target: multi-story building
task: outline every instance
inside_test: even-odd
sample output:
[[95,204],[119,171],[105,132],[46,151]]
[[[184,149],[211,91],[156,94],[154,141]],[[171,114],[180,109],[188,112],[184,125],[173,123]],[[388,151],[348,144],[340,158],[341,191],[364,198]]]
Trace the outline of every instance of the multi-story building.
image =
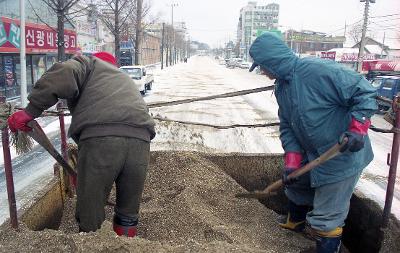
[[[42,0],[31,0],[26,2],[25,6],[26,20],[25,30],[26,42],[26,74],[28,91],[47,69],[51,67],[57,60],[57,16]],[[0,96],[6,96],[8,99],[20,96],[20,55],[19,57],[20,38],[19,1],[11,0],[2,0],[0,6]],[[65,23],[65,31],[64,42],[66,54],[70,56],[76,52],[76,34],[71,23]]]
[[297,54],[304,54],[315,55],[319,51],[325,51],[329,50],[333,48],[342,48],[344,43],[346,39],[344,36],[332,36],[325,33],[310,31],[307,30],[297,31],[291,29],[285,32],[283,37],[289,47]]
[[[163,61],[173,61],[173,56],[176,57],[176,60],[182,60],[182,58],[187,57],[188,53],[188,49],[189,47],[187,43],[188,37],[187,30],[185,22],[174,22],[174,33],[172,33],[170,25],[165,24],[164,29],[164,52]],[[159,43],[161,48],[162,33],[163,27],[162,23],[157,23],[155,24],[147,25],[144,32],[148,33],[147,38],[151,35],[158,37],[160,39]],[[144,45],[142,50],[143,50],[147,50],[151,55],[151,50],[147,49]],[[167,53],[167,46],[171,52]],[[144,43],[146,43],[146,39],[144,37]],[[142,54],[143,55],[146,53],[143,51]],[[159,55],[161,58],[161,54],[159,51]],[[155,41],[154,37],[152,40]]]
[[147,32],[143,32],[142,41],[140,51],[141,49],[141,54],[139,54],[141,59],[139,61],[141,65],[147,65],[154,64],[160,62],[161,37],[158,36]]
[[94,52],[101,51],[101,44],[98,37],[98,21],[96,13],[96,9],[94,5],[87,6],[82,3],[77,3],[71,8],[71,12],[77,12],[79,13],[73,21],[74,25],[76,29],[77,37],[77,47],[80,52],[84,54],[90,54]]
[[277,30],[278,26],[279,16],[279,5],[275,3],[265,5],[257,6],[257,2],[249,1],[247,5],[240,10],[240,15],[238,24],[237,37],[237,44],[239,45],[240,51],[239,53],[246,58],[248,50],[253,41],[263,32],[273,30]]

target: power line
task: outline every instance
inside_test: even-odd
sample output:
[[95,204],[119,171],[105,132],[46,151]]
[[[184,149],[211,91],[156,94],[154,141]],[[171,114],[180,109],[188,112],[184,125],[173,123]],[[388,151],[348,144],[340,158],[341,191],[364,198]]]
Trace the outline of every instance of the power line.
[[194,29],[190,28],[191,31],[231,31],[236,29]]
[[376,26],[378,26],[382,28],[387,28],[391,27],[392,28],[397,28],[400,32],[400,28],[395,24],[382,24],[371,21],[371,23],[375,25]]
[[333,35],[333,33],[338,32],[344,30],[348,27],[356,25],[356,24],[361,22],[363,19],[362,17],[361,19],[360,19],[357,21],[351,24],[349,24],[336,30],[326,33],[329,35]]
[[375,21],[382,22],[386,22],[391,21],[400,20],[400,17],[395,17],[397,18],[393,18],[384,20],[377,20]]
[[372,16],[369,18],[379,18],[386,17],[395,16],[399,16],[400,14],[400,13],[396,13],[398,14],[393,14],[378,16]]

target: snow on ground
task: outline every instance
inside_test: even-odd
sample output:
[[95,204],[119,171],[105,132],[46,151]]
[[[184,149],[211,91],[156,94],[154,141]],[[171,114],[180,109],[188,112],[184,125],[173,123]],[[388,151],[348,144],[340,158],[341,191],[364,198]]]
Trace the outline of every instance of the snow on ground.
[[[273,84],[273,82],[242,69],[228,69],[207,57],[193,57],[185,64],[178,64],[162,71],[155,71],[154,91],[145,97],[146,103],[155,102],[177,100],[218,94],[240,90],[249,89]],[[282,152],[278,134],[277,128],[238,128],[223,130],[218,130],[214,128],[182,125],[176,124],[164,124],[158,121],[157,134],[152,146],[153,150],[164,149],[170,149],[187,150],[185,149],[219,152],[238,152],[255,153],[260,152],[277,153]],[[251,124],[277,122],[277,103],[265,98],[271,96],[271,92],[264,92],[259,94],[197,102],[192,103],[151,109],[152,114],[170,119],[204,123],[216,125]]]
[[[208,57],[195,56],[189,59],[187,63],[182,63],[163,69],[154,69],[155,81],[152,89],[144,98],[146,102],[159,102],[206,96],[272,85],[272,81],[263,76],[248,72],[246,69],[229,69]],[[192,150],[212,152],[272,153],[283,153],[279,137],[278,127],[261,128],[237,128],[220,130],[213,128],[157,121],[156,129],[157,135],[151,146],[151,150]],[[262,92],[256,94],[176,105],[149,109],[152,115],[170,119],[197,122],[218,125],[245,124],[254,124],[278,121],[277,111],[278,107],[272,92]],[[55,161],[44,150],[37,146],[30,154],[19,157],[12,151],[16,195],[18,207],[30,202],[33,197],[52,176],[52,165]],[[375,133],[371,131],[370,135],[376,159],[367,167],[356,188],[370,198],[376,200],[382,207],[384,202],[387,181],[388,169],[386,162],[387,153],[391,151],[392,134]],[[8,215],[8,206],[3,169],[0,169],[0,224]],[[59,147],[58,121],[54,118],[50,120],[42,120],[41,125],[47,125],[44,129],[51,139],[55,146]],[[400,219],[400,185],[397,179],[392,211]],[[389,124],[384,121],[381,116],[377,115],[372,120],[374,125],[384,128],[389,128]]]

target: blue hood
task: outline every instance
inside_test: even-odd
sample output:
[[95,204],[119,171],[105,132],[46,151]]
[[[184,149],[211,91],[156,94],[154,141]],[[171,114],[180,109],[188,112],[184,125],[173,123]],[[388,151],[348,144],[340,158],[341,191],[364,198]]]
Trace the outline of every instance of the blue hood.
[[255,63],[259,65],[266,70],[275,76],[279,79],[291,80],[294,67],[298,58],[286,44],[278,37],[274,33],[266,32],[254,41],[250,48],[249,53]]

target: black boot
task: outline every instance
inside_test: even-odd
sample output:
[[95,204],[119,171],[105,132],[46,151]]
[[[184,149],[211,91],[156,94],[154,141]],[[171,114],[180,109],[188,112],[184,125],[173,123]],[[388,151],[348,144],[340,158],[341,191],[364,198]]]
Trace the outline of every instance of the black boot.
[[341,244],[341,236],[337,237],[320,237],[320,239],[316,241],[317,249],[317,253],[338,253],[340,252]]
[[308,224],[307,225],[305,231],[306,236],[316,241],[316,252],[319,253],[339,253],[341,249],[341,243],[342,231],[343,231],[341,227],[338,227],[333,230],[327,232],[314,229]]
[[296,232],[300,232],[304,230],[305,226],[305,222],[307,213],[311,210],[311,207],[304,205],[297,205],[293,202],[289,200],[288,207],[288,214],[279,224],[281,227],[287,229],[292,230]]

